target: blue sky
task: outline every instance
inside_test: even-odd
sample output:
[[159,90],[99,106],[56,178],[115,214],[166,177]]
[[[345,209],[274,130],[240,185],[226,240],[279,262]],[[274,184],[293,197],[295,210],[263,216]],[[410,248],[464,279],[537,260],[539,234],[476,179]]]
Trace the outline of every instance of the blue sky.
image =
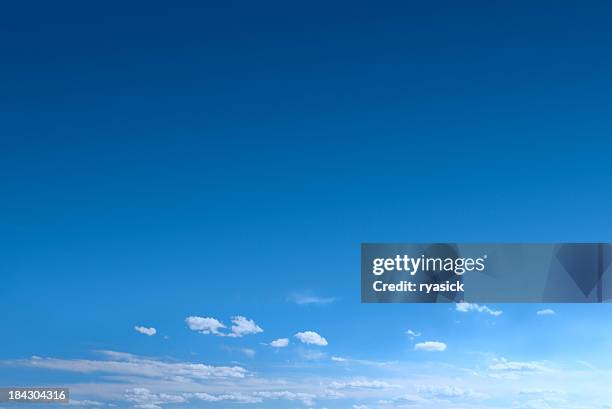
[[[361,242],[551,242],[610,241],[610,175],[611,5],[600,2],[545,4],[478,2],[390,3],[358,2],[285,3],[133,2],[3,4],[0,16],[1,224],[0,385],[70,385],[78,405],[152,408],[303,407],[369,409],[401,406],[447,408],[602,408],[611,401],[610,308],[602,305],[498,305],[462,312],[454,306],[359,304],[359,246]],[[189,328],[189,316],[215,319],[224,324],[220,335],[200,333]],[[314,330],[328,345],[303,344],[295,334]],[[232,316],[246,326],[263,330],[231,337]],[[135,326],[157,329],[152,337],[135,331]],[[270,342],[286,338],[289,346],[275,349]],[[550,307],[556,314],[537,315]]]

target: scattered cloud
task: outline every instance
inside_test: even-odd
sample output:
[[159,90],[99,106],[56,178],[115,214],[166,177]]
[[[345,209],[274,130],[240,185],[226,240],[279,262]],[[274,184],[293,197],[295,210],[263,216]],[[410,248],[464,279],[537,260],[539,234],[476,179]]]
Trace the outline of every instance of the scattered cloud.
[[539,310],[535,313],[540,316],[545,316],[556,315],[556,313],[554,310],[547,308],[549,309],[545,309]]
[[288,346],[289,344],[289,339],[287,338],[280,338],[271,342],[270,345],[271,346],[275,348],[283,348]]
[[256,351],[250,348],[244,348],[228,346],[222,346],[222,349],[231,352],[237,352],[244,355],[249,358],[251,358],[255,356],[256,355]]
[[466,312],[475,311],[481,313],[486,313],[496,317],[502,315],[503,311],[499,310],[493,310],[486,306],[481,306],[477,304],[462,302],[456,304],[456,311],[462,312]]
[[230,332],[223,332],[219,330],[227,328],[222,322],[214,318],[209,317],[189,316],[185,320],[189,328],[202,334],[212,334],[218,336],[237,338],[243,337],[244,335],[255,334],[263,332],[263,329],[254,322],[254,321],[243,316],[235,316],[231,318],[233,324],[230,329]]
[[160,409],[162,404],[177,403],[183,403],[187,400],[183,396],[174,394],[164,394],[166,393],[158,394],[152,393],[148,388],[134,388],[126,390],[126,400],[133,403],[136,408],[147,409]]
[[253,395],[257,397],[274,400],[279,399],[291,401],[300,401],[308,406],[315,406],[314,399],[317,395],[306,393],[299,393],[288,391],[266,391],[264,392],[255,392]]
[[255,334],[263,332],[263,329],[257,325],[254,321],[243,316],[236,316],[231,318],[233,323],[231,329],[231,333],[227,336],[234,337],[241,337],[245,335],[251,334]]
[[148,336],[152,336],[156,334],[157,333],[156,329],[152,327],[148,328],[143,326],[136,326],[134,327],[135,331]]
[[215,395],[209,393],[202,392],[198,393],[194,393],[186,394],[187,399],[195,399],[207,402],[220,402],[227,401],[225,402],[248,403],[258,403],[262,402],[262,399],[258,397],[242,393],[237,392],[217,394]]
[[333,303],[337,299],[333,297],[322,297],[309,293],[293,293],[289,295],[288,300],[289,301],[299,305],[324,305]]
[[327,355],[323,352],[319,350],[305,349],[298,349],[298,352],[299,356],[306,360],[312,361],[321,360],[327,357]]
[[490,397],[486,394],[476,392],[470,389],[464,389],[456,386],[448,385],[428,385],[424,386],[418,386],[417,390],[420,396],[424,398],[431,399],[484,399]]
[[419,337],[422,335],[420,332],[417,332],[409,329],[404,333],[406,334],[412,339]]
[[384,389],[397,388],[398,386],[384,381],[363,379],[359,379],[355,380],[346,381],[342,382],[336,381],[330,383],[328,387],[335,389]]
[[489,370],[491,371],[490,376],[494,378],[509,379],[517,379],[520,375],[549,372],[553,371],[544,363],[536,361],[529,361],[525,362],[517,361],[511,361],[504,358],[496,358],[489,366]]
[[105,404],[101,402],[92,400],[79,400],[70,398],[68,403],[69,405],[85,407],[98,407],[105,406]]
[[102,373],[118,375],[132,375],[142,377],[164,379],[178,377],[195,380],[215,378],[244,378],[248,372],[240,366],[216,366],[187,362],[167,362],[150,358],[141,357],[127,353],[111,351],[99,351],[107,360],[73,359],[64,359],[33,357],[29,359],[22,360],[4,361],[3,363],[13,366],[37,368],[70,372],[85,373]]
[[313,331],[305,331],[303,332],[297,332],[294,336],[299,339],[302,343],[307,344],[322,346],[327,346],[328,344],[327,340],[323,337],[317,333]]
[[207,402],[220,402],[249,403],[260,403],[264,400],[278,400],[299,401],[308,406],[314,406],[316,395],[308,393],[295,392],[289,391],[257,391],[249,393],[243,393],[237,392],[229,393],[213,394],[205,392],[185,393],[180,394],[154,393],[146,388],[134,388],[126,390],[125,400],[133,403],[136,408],[145,409],[160,409],[161,405],[168,404],[184,403],[193,400],[197,400]]
[[388,367],[399,363],[396,361],[377,361],[373,360],[355,359],[337,356],[332,356],[330,359],[335,362],[343,363],[348,364],[356,364],[368,366],[383,367]]
[[436,341],[425,341],[427,342],[423,342],[415,344],[414,349],[418,351],[430,351],[441,352],[446,350],[447,349],[447,345],[445,343]]
[[204,334],[224,335],[218,330],[226,328],[224,324],[214,318],[208,317],[190,316],[186,318],[186,322],[188,326],[191,330],[199,332]]

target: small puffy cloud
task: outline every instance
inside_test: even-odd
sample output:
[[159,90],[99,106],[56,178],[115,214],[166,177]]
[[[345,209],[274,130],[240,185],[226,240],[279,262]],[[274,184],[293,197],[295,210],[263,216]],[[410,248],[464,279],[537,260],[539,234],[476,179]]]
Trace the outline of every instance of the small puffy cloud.
[[341,357],[336,356],[332,356],[331,359],[332,361],[339,362],[347,362],[348,360],[348,359]]
[[355,404],[356,405],[352,405],[352,409],[370,409],[367,405]]
[[535,313],[540,316],[545,316],[556,315],[556,313],[554,310],[550,309],[544,309],[536,311],[538,312]]
[[406,334],[412,339],[417,338],[415,337],[420,337],[422,334],[418,332],[409,329],[404,333]]
[[186,318],[186,322],[189,328],[202,334],[212,334],[218,336],[222,336],[235,338],[239,338],[249,334],[254,334],[263,332],[263,329],[257,325],[254,321],[243,316],[234,316],[231,320],[233,324],[230,329],[230,332],[223,332],[220,330],[228,328],[223,323],[216,319],[209,317],[190,316]]
[[473,311],[481,313],[486,313],[496,317],[502,315],[503,311],[499,310],[493,310],[486,306],[481,306],[477,304],[462,302],[456,304],[456,311],[463,312],[468,312]]
[[134,327],[135,331],[148,336],[152,336],[156,334],[157,333],[156,329],[152,327],[148,328],[143,326],[136,326]]
[[337,300],[333,297],[322,297],[309,293],[293,293],[289,295],[288,300],[289,301],[299,305],[321,305],[330,304]]
[[297,338],[304,344],[309,344],[321,346],[327,346],[328,344],[327,340],[323,337],[317,333],[313,331],[305,331],[303,332],[299,332],[294,335]]
[[415,344],[414,349],[418,351],[428,351],[441,352],[446,350],[447,349],[447,345],[445,343],[436,341],[425,341],[427,342],[423,342]]
[[243,316],[236,316],[231,318],[233,323],[231,329],[231,333],[226,335],[233,337],[241,337],[245,335],[259,333],[263,332],[263,329],[257,325],[254,321]]
[[208,317],[190,316],[186,318],[186,322],[188,326],[191,330],[197,331],[203,334],[208,334],[223,335],[219,330],[227,327],[215,318]]
[[287,338],[280,338],[271,342],[270,345],[271,346],[275,348],[283,348],[288,346],[289,344],[289,339]]

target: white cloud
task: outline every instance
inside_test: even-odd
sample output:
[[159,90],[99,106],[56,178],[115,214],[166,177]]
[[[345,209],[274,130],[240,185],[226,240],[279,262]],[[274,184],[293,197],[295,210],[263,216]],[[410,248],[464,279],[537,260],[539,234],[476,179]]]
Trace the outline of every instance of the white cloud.
[[258,403],[263,402],[261,398],[249,395],[242,393],[227,393],[215,395],[203,392],[197,393],[190,393],[185,395],[187,398],[200,400],[208,402],[214,402],[229,401],[239,403]]
[[370,409],[367,405],[355,404],[353,406],[352,404],[352,409]]
[[283,348],[288,346],[289,344],[289,339],[287,338],[280,338],[275,340],[270,343],[270,346],[277,348]]
[[231,318],[233,323],[231,329],[231,333],[226,335],[233,337],[241,337],[245,335],[259,333],[263,332],[263,329],[257,325],[254,321],[243,316],[236,316]]
[[212,334],[218,336],[223,336],[235,338],[239,338],[249,334],[254,334],[263,332],[263,329],[257,325],[254,321],[243,316],[234,316],[231,320],[233,324],[230,329],[230,332],[222,332],[219,330],[228,328],[223,323],[216,319],[209,317],[190,316],[186,318],[186,322],[189,328],[202,334]]
[[464,302],[456,303],[456,311],[462,312],[466,312],[475,311],[481,313],[486,313],[496,317],[501,315],[504,312],[500,310],[493,310],[486,306],[481,306],[477,304],[468,303]]
[[427,342],[423,342],[415,344],[414,349],[418,351],[432,351],[441,352],[446,350],[447,349],[447,345],[445,343],[436,341],[425,341]]
[[323,352],[319,350],[303,349],[299,349],[298,352],[299,356],[306,360],[314,361],[317,360],[321,360],[327,357],[326,353]]
[[229,393],[217,395],[206,393],[195,393],[187,394],[188,397],[208,402],[212,402],[231,401],[239,403],[261,403],[264,399],[271,400],[279,400],[300,401],[308,406],[314,406],[314,401],[316,395],[308,393],[285,391],[256,391],[248,394],[242,393]]
[[536,361],[529,361],[525,362],[515,361],[510,361],[504,358],[494,359],[492,363],[489,365],[489,369],[494,372],[490,375],[499,378],[512,378],[521,373],[535,373],[550,372],[551,368],[547,367],[544,363]]
[[335,381],[330,383],[330,388],[337,389],[385,389],[396,388],[397,386],[384,381],[373,380],[363,379],[356,379],[358,380],[342,381],[344,382]]
[[100,351],[108,360],[70,359],[64,359],[33,357],[27,360],[3,361],[9,365],[82,373],[103,373],[119,375],[130,375],[143,377],[164,379],[178,377],[196,380],[215,378],[244,378],[248,372],[243,368],[238,366],[216,366],[187,362],[167,362],[150,358],[146,358],[126,353],[110,351]]
[[418,395],[414,394],[405,394],[395,398],[391,400],[385,400],[379,401],[380,404],[391,405],[398,403],[402,405],[403,408],[405,404],[410,406],[415,405],[425,405],[432,400],[425,399]]
[[79,400],[70,398],[69,402],[67,403],[70,405],[86,407],[100,407],[106,405],[103,403],[98,401],[88,400]]
[[160,404],[173,403],[182,403],[191,400],[198,400],[206,402],[231,402],[247,404],[261,403],[264,399],[269,400],[277,400],[300,401],[308,406],[314,406],[316,395],[308,393],[287,391],[286,390],[276,391],[258,391],[246,393],[238,392],[215,394],[204,392],[183,393],[179,395],[173,394],[155,394],[144,388],[137,388],[127,391],[127,400],[136,404],[135,406],[142,409],[158,409]]
[[556,315],[556,313],[554,310],[550,309],[543,309],[538,311],[537,310],[536,314],[541,316],[552,315]]
[[315,395],[307,393],[299,393],[288,391],[265,391],[263,392],[254,392],[253,395],[257,397],[268,399],[280,399],[292,401],[298,400],[308,406],[314,406],[314,401]]
[[306,331],[302,332],[299,332],[294,335],[297,338],[303,343],[321,346],[327,346],[328,344],[327,340],[314,331]]
[[399,364],[397,361],[378,361],[370,360],[356,359],[336,356],[332,356],[330,359],[335,362],[338,362],[346,364],[355,364],[367,366],[381,367],[388,367]]
[[203,334],[207,334],[224,335],[218,330],[221,329],[226,328],[224,324],[214,318],[206,317],[192,316],[186,317],[186,322],[188,326],[191,330],[197,331]]
[[174,394],[167,394],[163,393],[159,394],[152,393],[149,389],[143,388],[134,388],[126,390],[126,400],[133,403],[136,408],[147,409],[159,409],[161,404],[176,403],[184,403],[186,400],[183,396]]
[[409,329],[405,333],[410,336],[411,339],[413,339],[417,337],[419,337],[423,334],[420,333]]
[[476,392],[470,389],[464,389],[456,386],[448,385],[426,385],[417,387],[417,391],[422,396],[429,399],[455,399],[459,398],[476,399],[484,399],[490,397],[486,394]]
[[152,327],[148,328],[143,326],[135,326],[134,329],[138,332],[145,335],[150,336],[152,336],[156,334],[157,333],[156,329]]
[[322,297],[318,296],[308,293],[292,293],[288,298],[288,300],[299,305],[311,305],[309,304],[323,305],[333,303],[336,299],[333,297]]

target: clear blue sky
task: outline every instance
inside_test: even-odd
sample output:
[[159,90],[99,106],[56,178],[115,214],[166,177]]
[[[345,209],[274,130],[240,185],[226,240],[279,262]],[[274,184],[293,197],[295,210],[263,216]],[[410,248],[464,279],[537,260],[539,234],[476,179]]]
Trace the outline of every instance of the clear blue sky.
[[[401,396],[414,406],[474,408],[599,407],[610,400],[611,355],[612,332],[604,324],[612,311],[605,306],[489,305],[498,317],[484,310],[464,313],[448,306],[364,305],[359,304],[359,246],[360,242],[531,241],[610,241],[611,182],[612,6],[605,2],[431,2],[427,5],[414,2],[188,2],[145,2],[15,2],[0,9],[0,215],[2,259],[0,263],[0,385],[69,384],[76,399],[129,407],[282,407],[373,408],[397,405]],[[224,388],[205,376],[204,380],[158,364],[187,363],[241,367],[249,375]],[[190,316],[216,319],[226,325],[220,335],[196,333],[185,320]],[[264,330],[239,337],[227,336],[232,316],[246,316]],[[304,344],[293,334],[310,330],[326,338],[328,346]],[[415,344],[430,341],[445,343],[446,351],[416,351]],[[138,372],[108,371],[109,362],[134,364]],[[136,332],[133,326],[155,327],[153,337]],[[268,344],[279,337],[291,341],[285,349]],[[185,395],[208,392],[208,400]],[[535,314],[550,307],[556,315]],[[580,394],[566,386],[582,384]]]

